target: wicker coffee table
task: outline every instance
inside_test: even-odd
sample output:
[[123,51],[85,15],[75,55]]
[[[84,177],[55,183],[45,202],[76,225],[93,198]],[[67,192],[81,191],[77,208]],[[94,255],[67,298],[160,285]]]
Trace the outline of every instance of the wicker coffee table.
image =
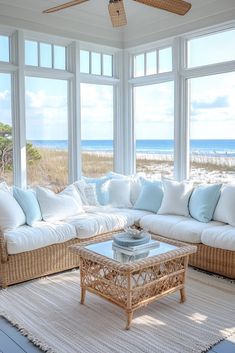
[[127,316],[126,330],[130,328],[133,315],[133,311],[153,301],[176,291],[180,290],[180,303],[184,302],[186,298],[185,289],[185,277],[188,264],[189,255],[197,251],[196,246],[189,245],[152,235],[152,240],[160,242],[159,247],[148,251],[139,259],[135,257],[126,258],[126,264],[119,261],[112,246],[112,234],[103,241],[95,242],[94,240],[81,245],[72,246],[70,249],[79,256],[80,262],[81,304],[84,304],[86,291],[91,292],[100,296],[117,305],[125,311]]

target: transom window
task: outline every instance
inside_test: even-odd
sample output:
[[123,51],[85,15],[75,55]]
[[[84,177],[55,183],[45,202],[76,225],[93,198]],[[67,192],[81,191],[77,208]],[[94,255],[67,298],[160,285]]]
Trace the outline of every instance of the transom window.
[[158,74],[172,71],[172,48],[170,47],[166,47],[168,48],[163,48],[158,50],[154,50],[135,55],[134,54],[133,61],[133,77],[140,77]]
[[52,44],[48,43],[33,41],[29,40],[25,40],[25,64],[27,65],[46,68],[51,68],[61,70],[66,70],[66,47]]
[[83,73],[87,74],[105,76],[112,77],[113,75],[113,55],[106,54],[84,50],[80,50],[80,72]]
[[6,62],[10,62],[10,42],[9,37],[4,35],[0,35],[0,61]]
[[[202,36],[188,40],[187,46],[188,52],[188,61],[187,66],[190,68],[207,65],[235,60],[235,46],[231,43],[235,43],[235,29],[224,31]],[[203,53],[206,55],[201,55],[198,53]]]

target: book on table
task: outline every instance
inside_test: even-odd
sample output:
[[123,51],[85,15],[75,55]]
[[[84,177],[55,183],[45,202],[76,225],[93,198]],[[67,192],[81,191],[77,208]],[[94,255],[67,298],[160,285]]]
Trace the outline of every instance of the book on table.
[[160,246],[160,244],[158,241],[151,239],[148,243],[140,245],[134,246],[121,246],[117,244],[114,241],[112,246],[113,250],[127,255],[134,256],[143,253],[145,253]]

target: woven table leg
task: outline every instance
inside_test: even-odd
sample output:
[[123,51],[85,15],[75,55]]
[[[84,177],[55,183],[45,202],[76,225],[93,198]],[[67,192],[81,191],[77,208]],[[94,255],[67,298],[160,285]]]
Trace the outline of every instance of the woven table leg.
[[86,292],[86,288],[84,284],[84,263],[82,258],[80,258],[80,286],[81,294],[80,303],[83,304],[85,303]]
[[186,300],[186,295],[185,284],[187,271],[189,258],[189,254],[188,256],[185,256],[184,261],[184,273],[183,284],[183,288],[180,289],[180,303],[184,303]]
[[129,330],[130,328],[133,316],[132,303],[132,288],[131,279],[131,275],[129,272],[127,275],[127,306],[126,311],[127,319],[126,330]]

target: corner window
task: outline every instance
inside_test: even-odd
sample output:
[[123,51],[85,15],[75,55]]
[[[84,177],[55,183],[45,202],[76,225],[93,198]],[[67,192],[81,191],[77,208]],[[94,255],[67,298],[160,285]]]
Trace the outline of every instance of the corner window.
[[143,172],[147,175],[156,178],[161,178],[161,176],[173,176],[174,134],[174,85],[172,81],[164,83],[134,87],[134,113],[135,125],[136,147],[136,168],[137,172]]
[[68,182],[68,112],[67,81],[63,80],[40,78],[30,77],[26,77],[25,81],[26,93],[26,128],[27,150],[27,177],[28,185],[32,186],[37,185],[43,185],[51,188],[61,186],[65,186]]
[[82,155],[82,173],[87,176],[96,177],[103,175],[113,169],[113,86],[106,85],[88,84],[83,83],[81,86],[81,119]]
[[225,183],[234,181],[235,175],[235,118],[234,114],[235,106],[235,72],[221,74],[194,78],[189,81],[190,93],[190,159],[190,178],[197,183],[205,182],[212,183]]

